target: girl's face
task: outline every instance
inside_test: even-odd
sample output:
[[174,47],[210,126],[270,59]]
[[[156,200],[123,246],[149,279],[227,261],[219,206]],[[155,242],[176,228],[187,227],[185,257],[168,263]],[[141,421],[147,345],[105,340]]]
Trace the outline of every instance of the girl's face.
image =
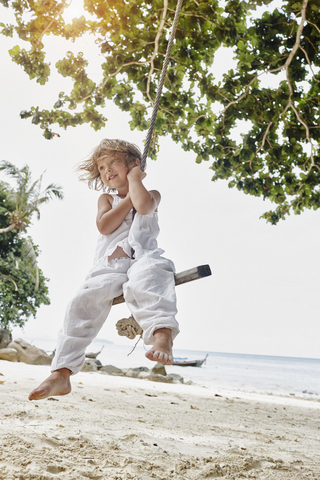
[[98,160],[97,164],[98,168],[103,184],[110,188],[114,188],[118,190],[128,186],[127,174],[129,169],[124,160],[117,158],[109,157],[105,157]]

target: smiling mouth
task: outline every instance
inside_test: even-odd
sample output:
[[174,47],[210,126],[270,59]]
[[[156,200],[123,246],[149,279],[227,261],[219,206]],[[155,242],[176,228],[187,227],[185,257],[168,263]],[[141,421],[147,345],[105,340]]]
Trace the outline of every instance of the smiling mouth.
[[112,175],[109,177],[109,181],[114,179],[114,177],[115,179],[117,175]]

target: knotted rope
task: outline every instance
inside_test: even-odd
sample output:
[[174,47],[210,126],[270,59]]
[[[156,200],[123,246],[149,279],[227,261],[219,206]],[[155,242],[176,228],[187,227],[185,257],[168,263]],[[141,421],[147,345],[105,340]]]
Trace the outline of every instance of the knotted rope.
[[143,331],[132,315],[128,318],[124,318],[120,320],[116,323],[116,327],[120,336],[125,336],[129,338],[130,339],[134,339],[137,335],[141,336],[143,332]]
[[133,352],[136,347],[138,343],[142,338],[143,331],[132,315],[128,318],[124,318],[120,320],[116,323],[116,327],[120,336],[125,336],[130,339],[134,339],[137,335],[139,335],[139,339],[138,340],[131,351],[129,352],[128,356]]
[[149,129],[147,134],[146,141],[140,165],[142,171],[145,171],[146,161],[150,145],[155,122],[159,105],[168,65],[170,60],[170,56],[172,48],[178,22],[183,0],[178,0],[177,7],[175,13],[174,20],[170,37],[168,44],[165,58],[159,83],[155,101],[154,103],[152,115],[150,121]]

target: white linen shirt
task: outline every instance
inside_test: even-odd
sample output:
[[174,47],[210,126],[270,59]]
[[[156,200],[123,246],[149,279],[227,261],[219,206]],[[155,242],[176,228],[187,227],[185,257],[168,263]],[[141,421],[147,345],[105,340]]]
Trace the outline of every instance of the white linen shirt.
[[[108,235],[99,234],[94,259],[94,264],[112,255],[119,245],[130,258],[134,249],[134,258],[137,259],[145,255],[161,255],[165,252],[158,247],[157,238],[159,234],[158,213],[155,211],[145,215],[141,215],[137,211],[133,219],[133,209],[131,209],[120,226],[115,231]],[[117,195],[112,193],[113,201],[112,209],[123,200]]]

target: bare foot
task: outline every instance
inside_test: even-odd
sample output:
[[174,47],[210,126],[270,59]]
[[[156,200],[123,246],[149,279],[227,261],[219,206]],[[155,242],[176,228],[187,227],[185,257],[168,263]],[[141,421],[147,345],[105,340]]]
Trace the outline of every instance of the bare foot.
[[165,365],[170,365],[173,363],[172,344],[173,346],[172,337],[172,330],[167,328],[161,328],[163,329],[156,330],[153,335],[154,339],[153,347],[146,353],[146,356],[149,360],[158,362]]
[[72,373],[69,369],[63,368],[53,372],[50,376],[35,389],[31,392],[29,396],[29,400],[37,400],[44,399],[50,396],[65,395],[71,392],[70,374]]

